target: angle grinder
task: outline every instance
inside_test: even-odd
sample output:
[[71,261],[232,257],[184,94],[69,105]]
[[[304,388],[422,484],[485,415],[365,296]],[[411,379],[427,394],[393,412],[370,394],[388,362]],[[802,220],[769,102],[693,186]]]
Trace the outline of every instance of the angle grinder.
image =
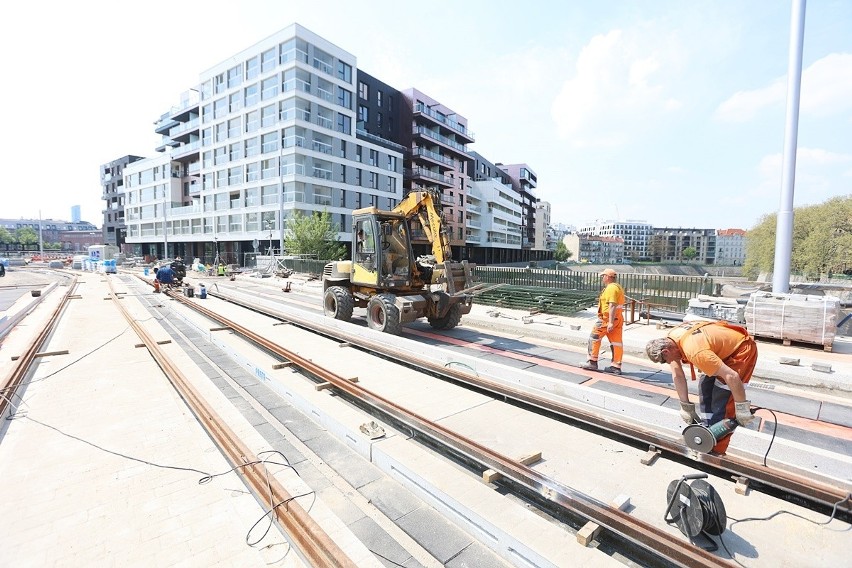
[[[685,443],[689,448],[702,453],[708,453],[722,439],[730,435],[739,425],[735,419],[731,418],[726,418],[710,426],[706,426],[699,424],[692,424],[688,426],[683,430],[682,435]],[[758,408],[752,408],[750,413],[754,414]]]

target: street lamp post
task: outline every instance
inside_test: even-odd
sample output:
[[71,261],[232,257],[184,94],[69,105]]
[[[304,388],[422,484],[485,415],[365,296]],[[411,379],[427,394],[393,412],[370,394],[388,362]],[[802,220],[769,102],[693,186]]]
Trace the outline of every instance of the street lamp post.
[[269,244],[268,255],[271,257],[273,254],[272,244],[273,228],[273,223],[271,220],[267,219],[265,222],[267,230],[269,231]]

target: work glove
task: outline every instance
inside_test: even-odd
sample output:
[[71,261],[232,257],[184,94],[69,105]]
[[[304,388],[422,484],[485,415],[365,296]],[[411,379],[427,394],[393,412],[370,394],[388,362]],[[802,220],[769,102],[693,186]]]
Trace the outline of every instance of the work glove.
[[747,400],[742,402],[735,402],[735,420],[742,426],[746,426],[755,419],[754,415],[752,414],[750,401]]
[[696,412],[696,408],[694,403],[686,402],[680,402],[680,415],[683,421],[689,424],[697,423],[699,424],[702,422]]

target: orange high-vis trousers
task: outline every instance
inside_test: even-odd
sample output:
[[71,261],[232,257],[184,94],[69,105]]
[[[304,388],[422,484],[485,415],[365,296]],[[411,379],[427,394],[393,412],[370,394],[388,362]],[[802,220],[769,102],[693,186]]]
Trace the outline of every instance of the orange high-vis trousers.
[[612,331],[607,331],[608,325],[605,321],[598,319],[589,337],[588,344],[588,357],[590,361],[598,361],[602,341],[605,337],[609,340],[612,351],[612,365],[617,368],[621,367],[623,356],[623,342],[622,338],[623,328],[623,318],[617,315],[614,320],[614,325]]

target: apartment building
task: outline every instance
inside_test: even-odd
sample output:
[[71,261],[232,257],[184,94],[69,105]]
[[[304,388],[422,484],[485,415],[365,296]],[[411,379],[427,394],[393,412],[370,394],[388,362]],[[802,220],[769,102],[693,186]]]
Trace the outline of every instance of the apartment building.
[[577,232],[584,234],[608,237],[617,237],[622,239],[624,243],[624,256],[626,261],[648,260],[650,256],[649,247],[650,238],[654,229],[650,224],[643,221],[627,220],[628,221],[598,220],[581,226]]
[[[716,248],[716,231],[712,229],[678,228],[664,228],[654,228],[649,244],[650,259],[654,262],[693,262],[703,264],[714,264]],[[694,249],[696,256],[691,259],[683,254],[688,249]]]
[[132,155],[128,155],[101,165],[100,170],[100,180],[102,188],[102,198],[105,202],[103,212],[103,223],[102,227],[103,239],[103,244],[118,246],[122,252],[129,253],[131,252],[125,243],[126,233],[124,201],[124,187],[123,170],[129,164],[143,159],[143,157]]
[[98,227],[91,223],[85,221],[71,222],[63,220],[23,218],[0,218],[0,226],[10,233],[12,239],[16,239],[17,231],[29,229],[35,239],[32,246],[23,247],[17,243],[0,243],[0,248],[5,251],[32,250],[37,247],[39,234],[43,243],[59,243],[61,252],[71,252],[85,250],[87,246],[95,244],[103,244],[102,235]]
[[497,166],[509,175],[513,187],[520,197],[522,208],[522,219],[521,223],[522,235],[522,248],[527,249],[533,248],[535,241],[535,208],[537,200],[535,193],[537,185],[537,177],[534,171],[526,164],[512,164],[506,165],[497,163]]
[[606,237],[575,233],[563,236],[563,243],[571,254],[569,258],[577,262],[597,264],[613,264],[623,262],[625,255],[625,243],[621,237]]
[[744,264],[746,255],[746,231],[741,229],[732,229],[717,229],[715,244],[715,264],[719,265],[734,266],[741,266]]
[[540,250],[553,251],[558,240],[557,233],[551,226],[551,203],[544,201],[538,201],[535,205],[535,219],[534,228],[535,236],[533,249]]
[[199,84],[158,120],[154,130],[164,136],[158,150],[165,155],[142,164],[130,164],[125,175],[127,242],[133,245],[135,253],[160,257],[211,258],[220,253],[226,262],[239,262],[272,232],[278,248],[282,250],[286,224],[297,215],[329,211],[343,241],[351,241],[351,210],[364,207],[392,208],[403,197],[403,148],[364,130],[358,134],[356,110],[357,66],[356,57],[295,23],[200,74]]

